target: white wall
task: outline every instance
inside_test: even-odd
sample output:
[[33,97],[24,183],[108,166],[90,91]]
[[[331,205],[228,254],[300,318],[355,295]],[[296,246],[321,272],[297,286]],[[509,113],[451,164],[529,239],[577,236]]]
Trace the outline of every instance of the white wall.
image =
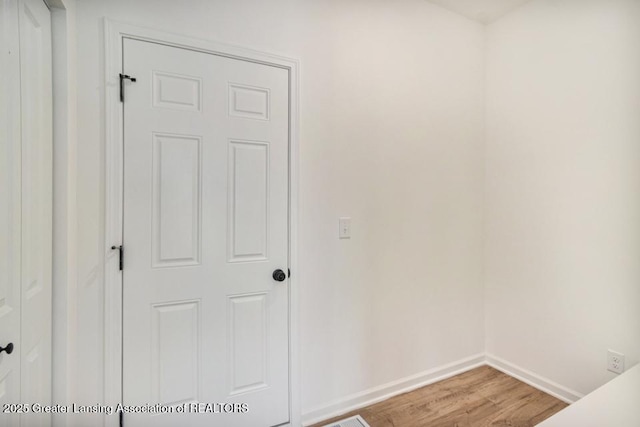
[[633,0],[535,0],[487,28],[487,82],[486,223],[486,342],[487,352],[583,394],[588,392],[615,376],[606,371],[606,352],[609,347],[626,354],[628,367],[640,360],[640,97],[640,2]]
[[[91,403],[102,400],[103,326],[103,249],[112,243],[103,241],[104,201],[103,17],[191,36],[236,44],[300,59],[302,64],[300,159],[300,266],[301,308],[303,413],[354,393],[483,352],[482,261],[482,224],[484,27],[421,0],[394,2],[379,0],[320,1],[316,0],[222,1],[85,0],[77,2],[78,36],[78,356],[78,397]],[[337,238],[338,216],[353,217],[353,238],[345,241]]]

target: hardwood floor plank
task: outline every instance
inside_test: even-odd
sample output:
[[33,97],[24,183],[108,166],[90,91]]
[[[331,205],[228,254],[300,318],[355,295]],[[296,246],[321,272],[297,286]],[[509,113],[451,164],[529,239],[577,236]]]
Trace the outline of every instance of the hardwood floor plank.
[[499,426],[522,427],[532,427],[565,408],[567,404],[522,382],[488,366],[483,366],[459,375],[386,400],[339,417],[316,424],[311,427],[320,427],[354,415],[359,414],[373,427],[494,427]]

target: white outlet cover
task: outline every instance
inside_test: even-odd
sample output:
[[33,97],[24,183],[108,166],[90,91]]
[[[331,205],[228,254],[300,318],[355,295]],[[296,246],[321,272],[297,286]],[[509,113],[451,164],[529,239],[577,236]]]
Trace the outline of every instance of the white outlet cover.
[[607,368],[608,370],[617,374],[620,374],[624,372],[624,361],[625,357],[624,354],[619,353],[608,349],[607,358]]

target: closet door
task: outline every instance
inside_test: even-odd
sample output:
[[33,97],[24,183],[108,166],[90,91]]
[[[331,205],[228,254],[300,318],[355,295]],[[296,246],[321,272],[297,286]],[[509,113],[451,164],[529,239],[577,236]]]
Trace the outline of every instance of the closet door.
[[[2,1],[0,5],[0,72],[0,155],[0,347],[5,348],[11,344],[15,347],[10,355],[5,351],[0,352],[0,408],[7,404],[20,402],[20,313],[21,265],[20,261],[21,247],[21,167],[20,74],[18,11],[18,2]],[[8,426],[19,425],[19,415],[0,413],[0,426]]]
[[[51,400],[51,345],[52,197],[52,97],[50,12],[42,0],[6,0],[0,7],[0,20],[2,36],[2,93],[0,97],[2,128],[2,140],[0,164],[0,279],[0,365],[0,403],[25,404],[49,404]],[[45,426],[50,424],[50,415],[34,414],[30,407],[17,407],[23,415],[0,413],[0,425]]]
[[[52,236],[52,108],[51,31],[50,12],[42,0],[19,0],[20,54],[21,72],[20,85],[21,89],[22,155],[22,198],[21,299],[21,402],[49,403],[51,399],[51,336],[52,320],[51,314]],[[33,414],[29,414],[29,422],[23,425],[37,425]],[[42,423],[48,416],[42,415]]]

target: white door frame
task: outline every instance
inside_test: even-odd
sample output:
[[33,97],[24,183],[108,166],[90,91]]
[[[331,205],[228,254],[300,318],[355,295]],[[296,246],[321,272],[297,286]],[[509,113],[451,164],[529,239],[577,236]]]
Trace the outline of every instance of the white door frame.
[[[292,271],[289,289],[289,394],[290,426],[300,426],[300,393],[298,321],[298,279],[299,271],[297,267],[298,163],[299,152],[298,131],[298,102],[299,62],[294,59],[221,43],[207,41],[116,22],[105,19],[105,149],[106,153],[105,176],[106,181],[105,196],[105,246],[104,365],[104,400],[106,405],[115,405],[122,401],[122,275],[119,270],[117,251],[111,250],[111,246],[118,246],[122,243],[123,205],[123,110],[119,95],[119,73],[123,73],[123,38],[129,38],[177,47],[279,67],[288,70],[289,77],[289,265]],[[106,416],[104,424],[108,426],[118,426],[118,416]]]

